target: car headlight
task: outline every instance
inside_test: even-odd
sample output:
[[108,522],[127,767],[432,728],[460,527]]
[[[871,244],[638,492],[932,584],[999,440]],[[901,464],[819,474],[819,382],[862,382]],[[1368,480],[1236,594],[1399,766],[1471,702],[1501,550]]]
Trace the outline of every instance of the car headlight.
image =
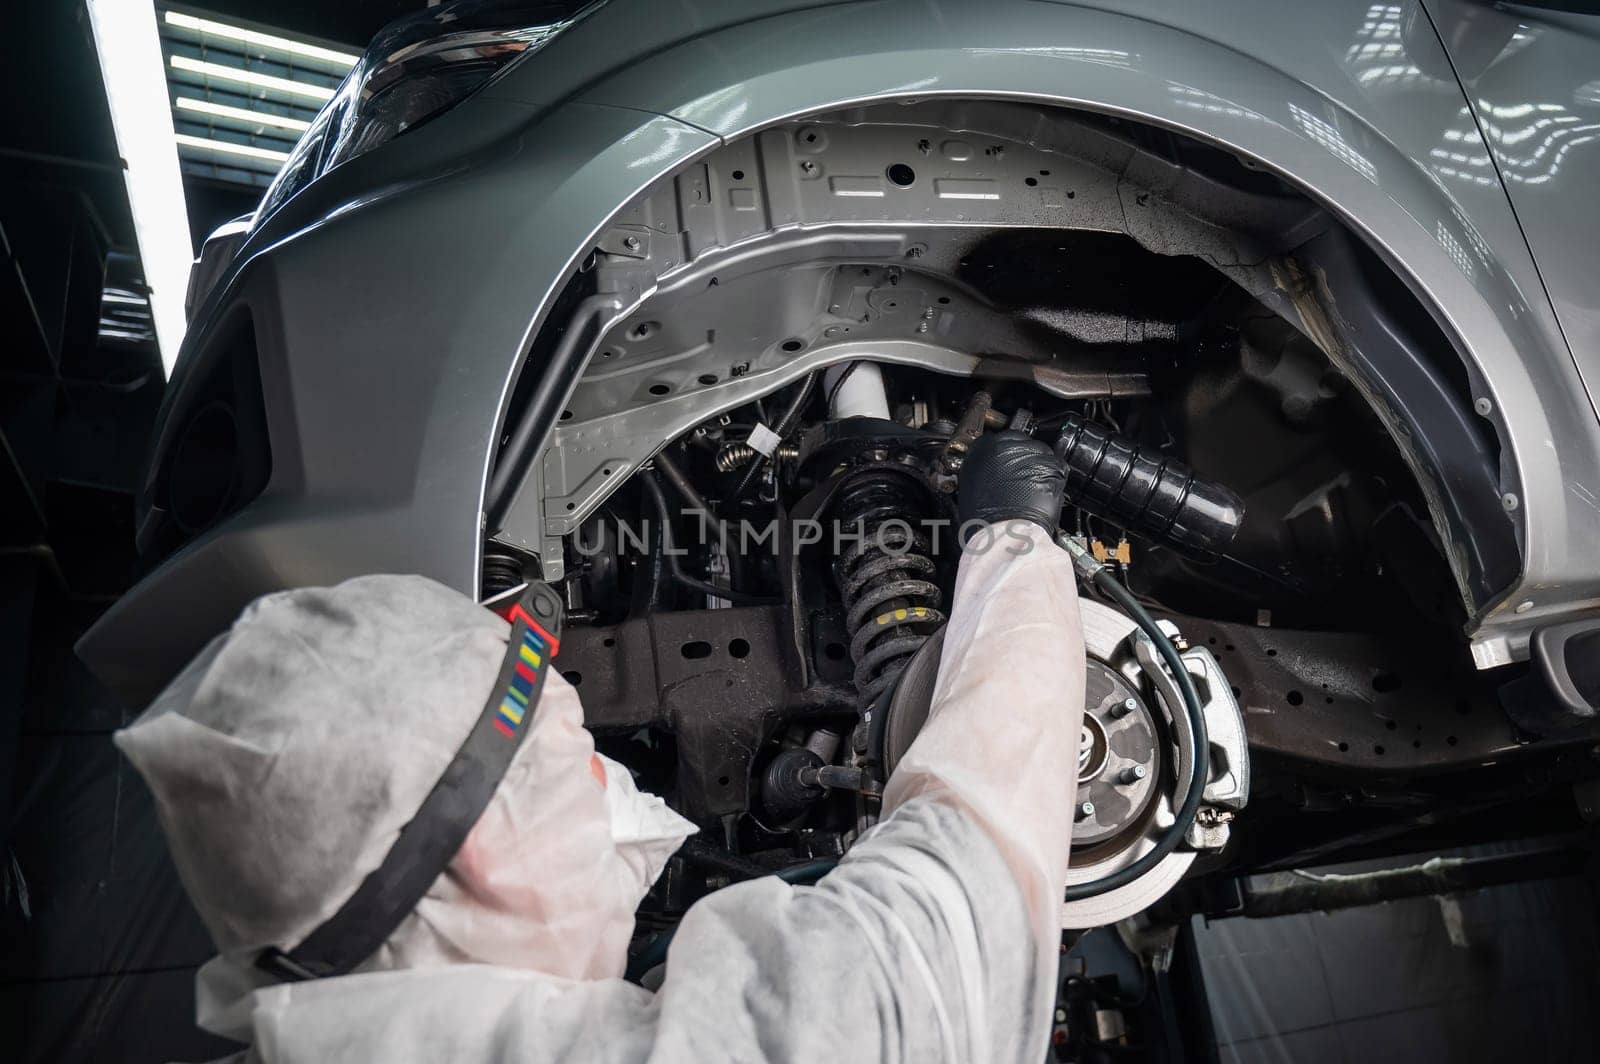
[[331,168],[378,147],[451,108],[509,68],[513,61],[533,54],[561,32],[599,8],[606,0],[506,4],[503,0],[464,0],[438,6],[397,22],[382,30],[293,150],[265,194],[254,220],[257,224],[283,202]]

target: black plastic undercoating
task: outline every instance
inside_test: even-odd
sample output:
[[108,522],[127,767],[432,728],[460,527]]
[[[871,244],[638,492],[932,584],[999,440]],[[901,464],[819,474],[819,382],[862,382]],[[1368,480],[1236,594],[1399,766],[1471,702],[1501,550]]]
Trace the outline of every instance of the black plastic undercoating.
[[[1498,454],[1491,425],[1475,415],[1457,357],[1440,328],[1419,312],[1409,314],[1390,297],[1390,277],[1376,283],[1371,275],[1388,270],[1344,232],[1328,232],[1308,243],[1294,257],[1315,270],[1321,284],[1311,298],[1330,303],[1321,310],[1338,320],[1347,339],[1340,353],[1378,396],[1388,422],[1398,421],[1409,448],[1415,452],[1434,481],[1432,495],[1445,514],[1456,564],[1464,564],[1467,589],[1477,606],[1486,605],[1514,581],[1522,568],[1516,525],[1502,500]],[[1340,294],[1335,303],[1328,293]]]
[[1022,322],[1042,351],[1137,345],[1176,350],[1183,324],[1195,319],[1228,282],[1209,265],[1197,257],[1129,254],[1136,247],[1121,233],[1040,228],[999,230],[978,240],[962,257],[955,277]]

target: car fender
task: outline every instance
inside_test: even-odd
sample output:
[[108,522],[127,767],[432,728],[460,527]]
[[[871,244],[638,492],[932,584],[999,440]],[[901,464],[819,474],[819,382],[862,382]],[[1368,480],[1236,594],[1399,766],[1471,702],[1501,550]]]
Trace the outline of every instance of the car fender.
[[1170,5],[1148,0],[1095,3],[1046,2],[839,5],[752,21],[693,39],[620,68],[584,93],[588,101],[651,109],[731,140],[787,118],[878,100],[936,96],[1001,96],[1106,112],[1183,132],[1277,173],[1329,209],[1389,263],[1451,337],[1466,371],[1477,414],[1492,423],[1501,443],[1501,497],[1522,544],[1523,572],[1491,602],[1481,602],[1470,633],[1477,662],[1486,667],[1524,657],[1531,629],[1558,617],[1600,607],[1600,552],[1592,535],[1600,477],[1600,426],[1521,231],[1488,161],[1489,156],[1438,36],[1417,2],[1377,6],[1356,0],[1287,6],[1266,0]]
[[[479,575],[484,487],[516,376],[556,294],[607,221],[648,184],[721,143],[789,117],[860,102],[938,94],[1006,97],[1107,112],[1185,132],[1277,172],[1333,210],[1395,267],[1454,339],[1502,442],[1502,481],[1514,502],[1526,562],[1520,579],[1478,618],[1474,648],[1485,665],[1518,655],[1534,622],[1600,601],[1600,546],[1563,482],[1600,484],[1600,432],[1501,190],[1449,181],[1426,161],[1464,102],[1454,84],[1364,86],[1360,56],[1369,5],[1349,1],[1283,10],[1266,0],[1170,9],[1150,2],[1091,7],[1017,0],[983,5],[879,0],[768,12],[764,4],[686,3],[674,44],[637,38],[578,88],[573,57],[619,36],[634,5],[615,1],[550,45],[556,88],[535,57],[450,114],[316,181],[252,234],[201,317],[252,301],[265,342],[259,355],[274,457],[271,481],[257,500],[189,543],[111,609],[79,646],[86,661],[136,703],[146,699],[257,594],[377,571],[418,572],[472,594]],[[490,110],[514,133],[486,143],[463,132]],[[179,368],[204,364],[203,328]],[[452,137],[474,146],[465,158],[451,160]]]

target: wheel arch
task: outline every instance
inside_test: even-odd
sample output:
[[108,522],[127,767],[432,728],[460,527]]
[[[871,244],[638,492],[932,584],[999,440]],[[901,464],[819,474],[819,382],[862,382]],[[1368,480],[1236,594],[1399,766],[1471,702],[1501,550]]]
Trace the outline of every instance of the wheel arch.
[[[947,97],[1002,98],[1121,117],[1213,145],[1276,175],[1328,210],[1398,277],[1448,338],[1465,374],[1476,409],[1453,411],[1453,431],[1469,431],[1467,419],[1487,419],[1500,445],[1497,508],[1476,507],[1476,521],[1509,526],[1522,565],[1508,578],[1472,589],[1474,651],[1483,666],[1524,657],[1529,630],[1542,619],[1600,605],[1596,552],[1582,541],[1594,509],[1565,491],[1566,482],[1600,484],[1600,434],[1522,237],[1498,187],[1453,180],[1434,152],[1467,104],[1454,80],[1440,80],[1406,98],[1383,100],[1356,91],[1361,71],[1334,61],[1322,35],[1270,4],[1247,4],[1235,21],[1242,29],[1191,24],[1196,14],[1131,3],[1116,11],[1053,3],[941,6],[942,19],[906,20],[907,4],[843,5],[755,20],[668,47],[613,71],[582,94],[587,101],[653,111],[734,141],[788,119],[882,101]],[[1407,434],[1431,432],[1425,422],[1403,425],[1410,400],[1402,394],[1369,398],[1399,420],[1391,426],[1404,451],[1419,451]],[[1455,444],[1447,439],[1418,461],[1443,493],[1463,487],[1446,459]],[[1405,37],[1419,70],[1450,70],[1432,31]],[[1364,10],[1366,5],[1332,4],[1306,18]],[[1371,334],[1385,330],[1382,320],[1346,322]],[[1445,535],[1496,535],[1496,529],[1442,529]],[[1558,438],[1577,442],[1570,451],[1552,446]],[[1469,562],[1453,556],[1459,574]]]

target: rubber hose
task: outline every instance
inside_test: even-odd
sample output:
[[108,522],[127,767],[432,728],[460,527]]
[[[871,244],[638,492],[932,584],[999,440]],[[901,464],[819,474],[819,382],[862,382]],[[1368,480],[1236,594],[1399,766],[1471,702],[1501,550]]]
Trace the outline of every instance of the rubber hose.
[[640,478],[653,503],[662,526],[663,552],[667,563],[668,575],[680,585],[711,597],[720,598],[739,606],[772,605],[775,600],[723,588],[689,575],[682,570],[678,556],[674,553],[667,527],[669,513],[664,493],[655,477],[648,474]]
[[1244,516],[1244,502],[1230,488],[1201,478],[1184,464],[1158,451],[1075,415],[1066,416],[1055,450],[1067,469],[1066,501],[1125,528],[1160,540],[1201,561],[1214,560],[1237,534]]

